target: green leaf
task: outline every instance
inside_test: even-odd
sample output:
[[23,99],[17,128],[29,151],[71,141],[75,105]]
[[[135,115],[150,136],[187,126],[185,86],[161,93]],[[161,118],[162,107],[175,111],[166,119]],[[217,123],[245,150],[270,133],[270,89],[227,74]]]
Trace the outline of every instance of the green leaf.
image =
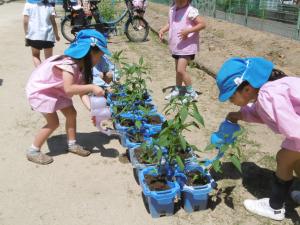
[[241,173],[242,173],[241,164],[239,159],[234,155],[233,156],[232,155],[230,159],[231,161],[234,165],[239,171]]
[[193,105],[193,117],[203,126],[205,126],[203,117],[201,116],[195,103],[191,104]]
[[159,137],[158,144],[163,147],[165,147],[169,145],[168,136],[169,135],[160,135]]
[[221,163],[218,159],[217,161],[214,161],[212,165],[213,169],[217,172],[222,172],[221,167]]
[[183,106],[181,110],[180,109],[180,114],[181,122],[184,123],[188,116],[188,111],[186,106]]
[[203,152],[201,150],[194,145],[190,145],[190,146],[193,150],[194,151]]
[[176,161],[181,171],[185,170],[184,169],[184,165],[181,158],[177,155],[176,156]]
[[139,60],[139,64],[142,65],[143,65],[144,61],[143,57],[142,56]]
[[209,144],[209,145],[205,147],[204,151],[210,151],[215,150],[216,146],[217,145],[211,144]]
[[159,148],[157,152],[156,158],[158,163],[159,161],[160,163],[160,161],[162,157],[162,152],[160,148]]
[[183,150],[185,150],[187,146],[187,143],[185,139],[182,135],[179,135],[179,138],[180,144]]
[[142,124],[140,120],[136,120],[135,122],[135,126],[139,129],[141,128]]

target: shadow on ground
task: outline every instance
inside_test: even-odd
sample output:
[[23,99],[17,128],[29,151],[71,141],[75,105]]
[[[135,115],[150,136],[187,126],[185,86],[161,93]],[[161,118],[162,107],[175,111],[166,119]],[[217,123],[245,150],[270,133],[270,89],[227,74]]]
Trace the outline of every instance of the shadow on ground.
[[[116,139],[118,137],[114,136],[108,136],[99,132],[93,132],[91,133],[77,133],[77,142],[93,153],[99,153],[104,157],[115,158],[119,156],[119,154],[118,150],[109,148],[109,149],[104,148],[104,145],[108,144],[112,139]],[[59,135],[55,136],[50,137],[47,142],[49,150],[48,156],[56,156],[68,153],[67,150],[67,140],[66,135]]]
[[[260,167],[256,164],[252,162],[243,162],[242,165],[242,174],[240,174],[234,166],[230,163],[224,163],[222,167],[222,173],[212,172],[212,175],[216,181],[224,179],[243,179],[242,184],[254,197],[258,199],[263,198],[270,197],[272,180],[274,171],[264,168]],[[295,225],[300,225],[300,217],[295,209],[295,208],[299,207],[288,197],[286,205],[286,217],[291,219]],[[232,192],[235,187],[231,186],[224,189],[225,190],[220,191],[219,196],[224,194],[224,202],[229,208],[234,208],[231,195]],[[210,200],[210,207],[212,210],[216,208],[218,204],[222,203],[222,198],[217,196],[215,201]]]

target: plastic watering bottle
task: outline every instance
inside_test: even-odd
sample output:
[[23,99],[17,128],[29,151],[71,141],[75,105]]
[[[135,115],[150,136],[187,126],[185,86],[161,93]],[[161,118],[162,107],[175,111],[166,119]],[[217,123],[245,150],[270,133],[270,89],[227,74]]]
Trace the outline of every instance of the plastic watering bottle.
[[103,121],[111,119],[111,112],[109,108],[107,105],[106,99],[104,97],[90,96],[91,113],[92,117],[95,117],[96,126],[99,130],[100,132],[104,133],[109,136],[113,134],[119,135],[119,133],[118,132],[114,130],[108,129],[103,128],[101,124]]

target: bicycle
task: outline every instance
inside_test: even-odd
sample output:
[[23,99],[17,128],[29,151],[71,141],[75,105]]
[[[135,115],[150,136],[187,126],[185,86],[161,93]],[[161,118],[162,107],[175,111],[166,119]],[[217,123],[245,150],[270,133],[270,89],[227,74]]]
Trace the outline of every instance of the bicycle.
[[[76,33],[83,29],[95,29],[100,32],[108,36],[113,32],[117,33],[117,24],[120,23],[128,14],[128,18],[125,24],[124,32],[128,39],[133,42],[141,42],[146,40],[148,36],[149,32],[149,24],[144,18],[138,15],[145,13],[143,9],[139,8],[135,8],[130,0],[124,0],[126,5],[126,9],[122,13],[117,19],[110,21],[106,21],[102,18],[101,13],[98,7],[98,3],[101,1],[90,1],[90,7],[91,15],[86,15],[82,8],[78,9],[74,9],[70,0],[64,0],[65,17],[61,20],[61,30],[63,37],[67,40],[71,42],[75,40]],[[94,19],[96,23],[92,23],[92,19]]]

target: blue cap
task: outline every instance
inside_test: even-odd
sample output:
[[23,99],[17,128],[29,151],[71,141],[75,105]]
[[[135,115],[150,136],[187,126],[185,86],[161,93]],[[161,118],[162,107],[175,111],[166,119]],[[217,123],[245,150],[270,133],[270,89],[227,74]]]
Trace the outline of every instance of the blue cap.
[[86,30],[81,30],[77,35],[75,40],[71,44],[68,49],[65,50],[64,54],[71,57],[75,59],[80,59],[84,57],[89,51],[91,47],[97,46],[103,53],[107,55],[111,55],[111,54],[107,48],[107,42],[105,37],[99,32],[95,30],[91,29],[84,29]]
[[220,91],[219,98],[220,101],[223,102],[229,99],[236,91],[239,85],[244,81],[248,81],[250,85],[254,88],[259,88],[265,84],[268,80],[274,67],[273,63],[263,58],[259,57],[255,57],[253,58],[232,58],[226,61],[221,68],[218,73],[216,79],[217,85]]

